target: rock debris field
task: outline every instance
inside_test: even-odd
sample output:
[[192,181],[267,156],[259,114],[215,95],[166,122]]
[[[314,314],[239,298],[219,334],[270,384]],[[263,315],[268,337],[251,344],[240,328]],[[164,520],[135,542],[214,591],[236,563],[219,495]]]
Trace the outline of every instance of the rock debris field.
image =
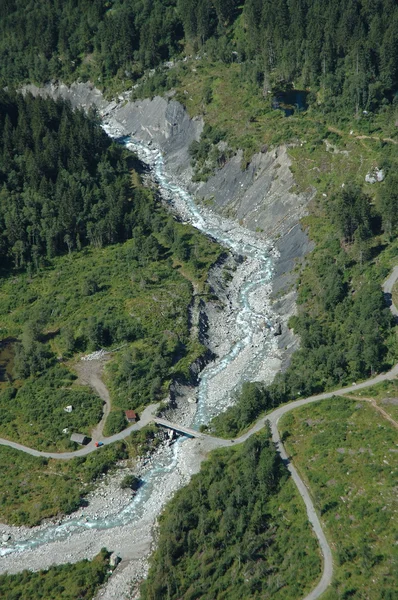
[[[224,265],[217,265],[212,270],[209,281],[217,296],[217,301],[207,303],[205,309],[208,325],[205,344],[217,355],[216,360],[208,365],[201,374],[197,393],[198,405],[192,404],[193,389],[177,394],[177,405],[170,414],[174,420],[190,426],[196,407],[195,426],[208,422],[211,417],[227,409],[244,380],[270,382],[280,368],[284,355],[274,334],[279,322],[284,329],[290,312],[275,314],[270,299],[273,266],[280,254],[261,236],[242,227],[233,220],[218,215],[203,206],[199,208],[192,204],[192,200],[171,175],[169,180],[161,170],[161,154],[155,147],[145,148],[142,144],[140,157],[151,166],[153,176],[164,192],[165,201],[180,219],[191,223],[220,242],[233,252]],[[180,487],[186,485],[192,475],[199,471],[201,462],[210,450],[217,446],[216,440],[180,439],[172,445],[165,443],[151,456],[132,466],[123,465],[117,473],[106,478],[88,498],[88,506],[56,523],[47,523],[32,529],[0,526],[0,534],[12,537],[1,545],[0,571],[14,573],[26,568],[36,570],[59,564],[94,557],[104,546],[120,555],[123,560],[97,598],[121,600],[138,596],[138,585],[147,573],[149,556],[153,547],[157,519],[165,504]],[[133,499],[131,491],[120,490],[120,479],[130,472],[142,477],[144,483]],[[107,114],[107,132],[114,136],[127,134],[108,109]],[[98,360],[104,356],[88,356],[86,360]],[[16,548],[18,552],[6,553],[10,548]]]
[[[104,546],[120,555],[124,560],[112,576],[108,584],[98,597],[119,600],[126,597],[132,581],[140,582],[145,576],[147,571],[147,559],[152,547],[154,521],[174,491],[187,483],[193,473],[198,471],[200,463],[197,458],[197,450],[192,453],[192,447],[198,445],[197,440],[186,440],[184,444],[184,452],[176,452],[176,446],[164,444],[153,454],[143,458],[132,468],[123,463],[117,473],[103,478],[97,489],[87,497],[88,506],[57,522],[51,521],[34,528],[0,526],[0,533],[6,537],[11,536],[9,542],[1,544],[3,552],[10,544],[17,545],[19,541],[27,541],[35,539],[40,534],[45,536],[47,530],[58,527],[60,539],[24,551],[3,556],[1,560],[1,572],[15,573],[24,569],[37,570],[50,567],[51,565],[77,561],[95,556]],[[146,474],[158,464],[169,460],[174,454],[174,469],[159,477],[149,498],[140,502],[141,513],[138,519],[133,516],[131,521],[126,514],[126,523],[109,529],[91,529],[89,524],[97,520],[112,522],[131,507],[133,492],[120,489],[120,482],[126,474],[132,473],[145,480]],[[76,528],[76,522],[84,524]]]

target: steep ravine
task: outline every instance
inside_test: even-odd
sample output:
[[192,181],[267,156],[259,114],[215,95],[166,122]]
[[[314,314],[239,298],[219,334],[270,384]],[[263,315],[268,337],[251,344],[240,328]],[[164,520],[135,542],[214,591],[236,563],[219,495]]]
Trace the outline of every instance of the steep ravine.
[[[223,310],[216,304],[207,306],[210,349],[220,357],[203,371],[198,392],[199,402],[194,424],[206,422],[230,403],[234,392],[245,379],[270,381],[294,346],[294,340],[284,326],[282,336],[275,338],[270,329],[276,323],[275,308],[279,308],[279,319],[285,322],[294,306],[294,292],[286,293],[291,283],[288,273],[297,257],[302,256],[310,247],[296,220],[304,213],[306,199],[298,197],[296,209],[293,196],[278,204],[277,195],[283,188],[273,173],[267,177],[270,157],[265,154],[254,159],[259,161],[242,174],[235,158],[206,185],[212,185],[214,197],[220,189],[220,199],[228,183],[233,203],[246,202],[250,216],[250,196],[254,209],[269,197],[268,209],[258,210],[257,221],[247,220],[247,227],[265,229],[260,234],[222,215],[222,199],[219,204],[219,212],[197,207],[191,194],[203,192],[189,183],[190,173],[188,145],[201,134],[202,123],[198,120],[191,120],[179,104],[158,98],[140,103],[106,103],[98,92],[87,85],[78,84],[70,90],[61,86],[46,90],[55,96],[69,97],[73,105],[87,108],[94,103],[103,115],[106,130],[113,136],[130,136],[124,140],[151,167],[153,175],[174,211],[203,231],[210,234],[244,260],[237,260],[231,273],[233,278],[223,299]],[[40,530],[41,542],[33,548],[31,542],[18,544],[20,552],[2,559],[1,569],[14,572],[26,567],[35,569],[92,556],[104,545],[117,550],[129,561],[126,567],[113,577],[101,598],[125,598],[130,580],[140,578],[145,572],[145,558],[150,551],[153,524],[163,505],[173,492],[187,482],[192,473],[197,471],[207,449],[203,443],[190,440],[178,445],[148,471],[148,482],[138,500],[125,507],[121,513],[111,511],[108,519],[98,515],[92,521],[82,514],[72,518],[72,522]],[[269,218],[280,235],[276,248],[266,238],[270,233]],[[280,299],[272,306],[270,300],[271,286]],[[36,532],[30,531],[27,536],[32,542]],[[213,273],[215,286],[220,274]]]
[[[274,261],[272,283],[272,296],[276,301],[272,309],[279,314],[281,322],[285,324],[295,309],[295,294],[292,287],[294,279],[292,272],[295,262],[305,256],[312,248],[312,244],[299,224],[315,191],[297,194],[291,191],[296,184],[290,169],[291,162],[285,145],[254,155],[248,167],[243,172],[240,167],[241,152],[233,157],[205,183],[193,183],[189,146],[193,140],[199,140],[204,124],[200,117],[191,119],[182,105],[175,101],[159,97],[130,102],[128,92],[111,102],[106,101],[101,92],[89,83],[75,83],[69,87],[63,84],[49,84],[42,89],[30,84],[25,89],[35,95],[45,95],[70,101],[72,106],[87,110],[91,107],[96,107],[102,117],[105,127],[115,135],[128,136],[150,148],[158,148],[162,153],[165,171],[177,180],[193,197],[212,200],[212,212],[234,218],[228,220],[252,232],[255,238],[266,243],[272,239],[279,257]],[[283,359],[285,363],[298,342],[287,328],[283,326],[283,333],[278,339],[278,345],[284,354]]]

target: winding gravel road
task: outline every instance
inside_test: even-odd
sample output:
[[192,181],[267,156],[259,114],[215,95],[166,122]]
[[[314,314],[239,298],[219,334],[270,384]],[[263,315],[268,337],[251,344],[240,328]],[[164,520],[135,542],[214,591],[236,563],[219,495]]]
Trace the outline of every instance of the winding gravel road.
[[392,297],[392,292],[394,285],[398,278],[398,266],[395,266],[392,272],[389,276],[385,281],[382,287],[388,304],[393,315],[397,318],[398,316],[398,308],[393,304]]
[[[323,531],[311,497],[309,491],[290,460],[282,443],[278,429],[278,423],[281,416],[297,408],[335,396],[357,391],[381,382],[394,379],[398,376],[398,363],[389,372],[378,375],[363,382],[332,391],[293,401],[278,408],[264,417],[260,418],[246,433],[234,440],[227,440],[208,435],[202,435],[201,438],[207,442],[207,450],[209,451],[214,448],[230,446],[233,441],[235,445],[244,442],[254,434],[260,431],[268,421],[271,427],[272,437],[277,450],[288,469],[306,506],[308,518],[318,539],[323,557],[323,571],[321,579],[317,585],[303,600],[317,600],[326,590],[331,583],[333,572],[333,560],[331,550]],[[0,444],[25,452],[32,455],[65,460],[80,456],[85,456],[97,450],[93,441],[85,447],[73,452],[55,453],[39,451],[5,439],[0,438]],[[107,445],[126,438],[134,431],[141,429],[150,423],[154,421],[157,405],[150,405],[143,412],[140,421],[119,433],[107,438],[102,438],[103,444]],[[398,317],[398,310],[392,302],[392,290],[395,283],[398,279],[398,266],[396,266],[390,275],[385,281],[382,287],[391,311],[394,316]]]
[[382,374],[358,384],[354,384],[350,386],[331,392],[322,393],[308,398],[297,400],[279,407],[271,413],[261,419],[246,433],[242,436],[236,439],[234,443],[239,443],[243,442],[255,433],[261,430],[267,421],[271,424],[272,438],[281,457],[288,469],[306,506],[308,518],[318,539],[323,557],[323,573],[321,579],[316,587],[306,596],[304,600],[315,600],[323,594],[331,583],[333,572],[333,562],[331,550],[323,531],[309,492],[307,488],[294,466],[290,461],[281,440],[278,428],[278,423],[281,416],[295,409],[306,405],[315,402],[362,389],[383,381],[395,379],[398,375],[398,363],[393,369],[386,373]]
[[[85,456],[97,450],[94,439],[87,445],[80,449],[75,451],[65,452],[60,453],[40,451],[6,439],[0,438],[0,445],[8,446],[17,450],[20,450],[33,456],[51,458],[65,460],[71,459],[77,457]],[[121,432],[108,437],[103,437],[101,440],[105,446],[126,438],[133,432],[141,429],[153,421],[158,404],[151,404],[142,413],[139,422],[132,425]]]

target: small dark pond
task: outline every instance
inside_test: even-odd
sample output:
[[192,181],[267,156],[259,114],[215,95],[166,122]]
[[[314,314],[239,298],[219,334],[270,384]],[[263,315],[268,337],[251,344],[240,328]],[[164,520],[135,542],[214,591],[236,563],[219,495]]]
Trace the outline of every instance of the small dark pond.
[[285,112],[285,116],[289,116],[293,115],[295,111],[307,110],[308,105],[307,100],[308,92],[303,90],[291,90],[285,91],[277,92],[274,96],[272,100],[272,109],[280,109]]
[[15,342],[17,342],[16,338],[9,337],[4,339],[0,341],[0,382],[7,381],[7,374],[12,375],[13,367],[15,352]]

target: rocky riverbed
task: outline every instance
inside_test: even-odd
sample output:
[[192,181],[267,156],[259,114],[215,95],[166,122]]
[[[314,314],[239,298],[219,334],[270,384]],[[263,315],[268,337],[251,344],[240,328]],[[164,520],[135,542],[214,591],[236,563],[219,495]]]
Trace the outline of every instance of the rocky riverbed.
[[[121,464],[118,472],[103,479],[97,489],[87,497],[88,506],[58,522],[48,522],[36,528],[14,528],[2,526],[0,530],[3,535],[11,535],[11,539],[3,544],[2,550],[16,546],[20,551],[3,556],[0,565],[1,572],[17,572],[25,568],[36,570],[59,564],[93,557],[104,546],[120,554],[123,560],[97,598],[118,599],[131,597],[132,589],[136,592],[148,569],[148,558],[152,550],[157,517],[167,501],[177,490],[188,482],[193,473],[198,472],[202,460],[214,446],[198,440],[180,440],[174,444],[164,443],[153,455],[144,457],[134,465]],[[256,259],[234,258],[230,255],[225,262],[212,268],[209,281],[218,299],[202,307],[207,319],[207,326],[204,340],[210,349],[222,359],[243,333],[237,319],[242,309],[238,296],[245,282],[250,280],[256,266]],[[280,357],[269,326],[274,317],[269,303],[270,283],[266,282],[256,290],[255,298],[249,297],[259,315],[259,327],[245,352],[236,355],[229,366],[210,376],[205,393],[208,399],[212,398],[216,413],[222,408],[216,404],[219,397],[227,404],[241,376],[261,347],[262,338],[268,335],[268,340],[274,344],[274,353],[265,367],[262,361],[257,362],[259,369],[267,371],[268,378],[280,365]],[[176,386],[172,408],[168,410],[167,417],[183,424],[190,424],[197,411],[196,396],[198,389],[191,386]],[[152,478],[152,491],[145,497],[146,483],[134,499],[131,492],[120,489],[120,481],[127,473],[133,473],[145,480]],[[122,525],[113,526],[112,522],[118,521],[123,513],[127,514]],[[207,370],[218,369],[220,362],[208,364]],[[30,541],[41,540],[41,544],[30,547]],[[152,474],[161,465],[159,475]],[[100,530],[95,526],[97,522],[102,522]],[[131,508],[138,503],[138,509]]]
[[[209,280],[218,298],[204,307],[207,324],[206,344],[218,358],[201,372],[199,388],[178,389],[172,409],[172,419],[188,424],[193,421],[198,426],[226,408],[245,379],[269,382],[286,361],[296,342],[285,326],[295,307],[291,273],[295,260],[303,256],[310,247],[304,232],[297,225],[298,218],[303,215],[308,198],[289,195],[284,186],[291,187],[286,153],[278,153],[286,176],[275,183],[275,173],[267,175],[271,155],[257,158],[247,172],[241,173],[236,158],[210,182],[220,212],[213,212],[201,204],[198,209],[184,189],[184,183],[193,194],[200,191],[191,187],[188,147],[191,141],[198,138],[203,124],[200,120],[191,120],[180,105],[160,99],[138,103],[107,103],[96,90],[84,83],[70,88],[64,86],[44,91],[54,97],[61,96],[71,99],[74,106],[88,107],[94,103],[100,110],[110,135],[135,135],[130,142],[152,168],[153,175],[163,191],[165,199],[182,220],[190,222],[225,245],[232,253],[226,264],[214,267]],[[0,571],[16,572],[26,568],[37,570],[48,566],[92,557],[104,546],[119,553],[124,559],[97,598],[120,599],[136,596],[137,584],[146,574],[157,518],[168,499],[199,470],[201,461],[215,445],[203,440],[180,440],[171,446],[165,444],[144,464],[138,464],[133,469],[146,481],[133,500],[130,492],[120,490],[120,479],[131,468],[127,466],[117,474],[105,479],[90,497],[88,506],[57,524],[46,524],[34,529],[0,527],[3,534],[13,536],[2,547],[17,547],[19,551],[2,557]],[[240,198],[250,214],[245,227],[225,216],[223,188],[231,194],[236,209]],[[271,234],[270,220],[279,237],[275,245],[266,239]],[[162,166],[162,152],[166,157]]]
[[[93,557],[104,546],[117,553],[124,559],[119,569],[123,576],[112,576],[117,585],[113,584],[105,597],[120,600],[128,590],[129,582],[134,579],[141,580],[147,567],[147,558],[150,552],[153,537],[152,532],[155,520],[167,500],[171,497],[175,490],[186,484],[194,472],[199,470],[201,452],[200,448],[193,449],[199,443],[195,440],[180,441],[163,443],[157,451],[140,459],[135,465],[120,464],[117,472],[102,479],[96,490],[87,496],[88,505],[75,513],[58,521],[49,521],[35,528],[0,526],[0,534],[5,537],[11,536],[8,541],[2,543],[2,551],[22,544],[26,547],[20,552],[14,552],[1,557],[1,572],[15,573],[25,569],[38,570],[57,564],[72,562]],[[144,481],[142,488],[137,492],[134,501],[141,505],[136,518],[129,519],[128,514],[132,504],[134,492],[120,489],[121,479],[132,472]],[[149,497],[140,501],[140,494],[145,496],[146,477],[161,463],[169,465],[168,471],[160,476]],[[120,518],[122,512],[126,512],[126,522],[117,527],[110,526],[115,516]],[[29,542],[41,537],[43,542],[51,531],[51,541],[29,548]],[[110,528],[99,530],[93,527],[96,521],[109,522]],[[178,452],[178,446],[184,443],[184,452]],[[123,580],[123,592],[121,588]]]

